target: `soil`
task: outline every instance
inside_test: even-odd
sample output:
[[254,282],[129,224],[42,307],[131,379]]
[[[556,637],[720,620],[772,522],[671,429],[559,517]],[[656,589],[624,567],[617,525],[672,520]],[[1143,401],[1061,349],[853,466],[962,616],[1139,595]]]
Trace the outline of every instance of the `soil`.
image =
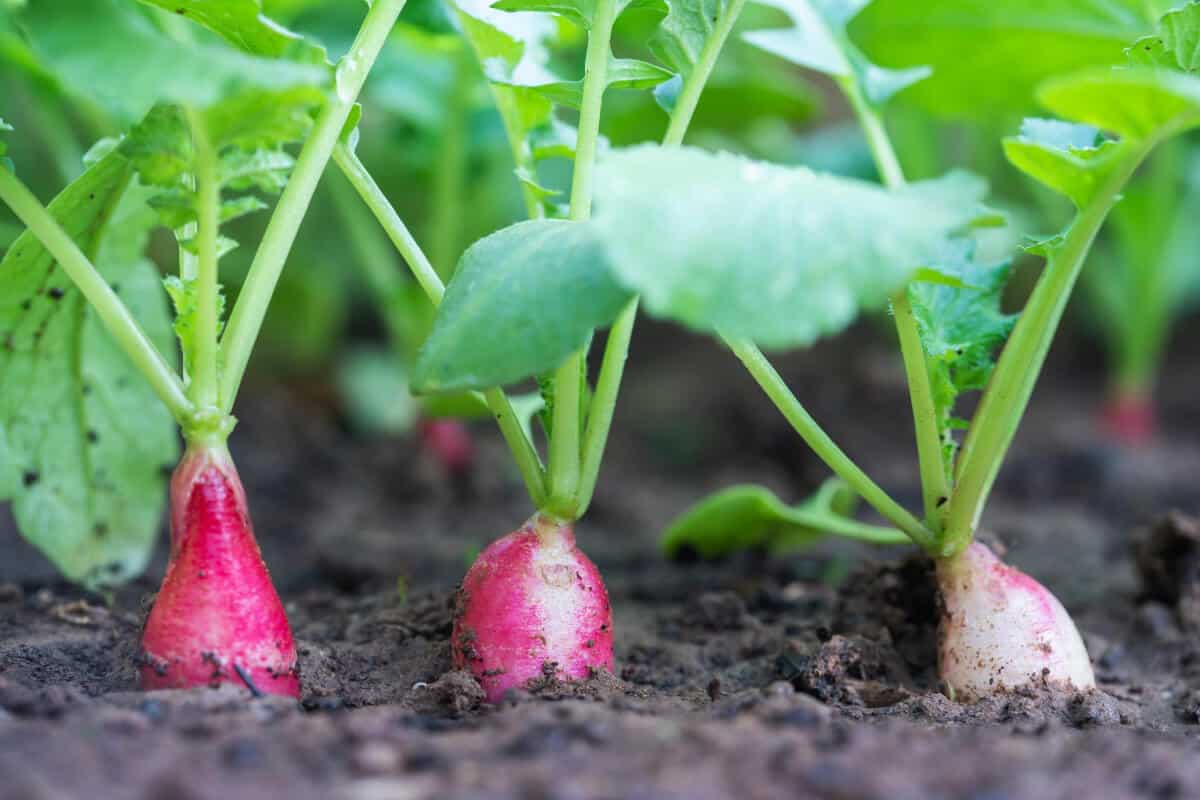
[[[261,541],[299,642],[305,695],[300,703],[234,689],[141,693],[133,671],[139,630],[163,565],[161,552],[148,576],[107,599],[58,582],[48,564],[0,523],[0,798],[362,798],[889,798],[1200,798],[1200,552],[1200,404],[1199,338],[1182,333],[1160,395],[1164,436],[1151,447],[1132,453],[1104,445],[1093,424],[1104,383],[1097,355],[1086,342],[1063,341],[1057,348],[984,520],[1012,562],[1051,587],[1074,615],[1096,666],[1099,689],[1085,694],[1038,691],[962,706],[939,692],[934,661],[936,602],[929,566],[907,549],[868,549],[832,542],[792,555],[745,554],[719,562],[667,562],[656,551],[656,536],[669,519],[708,491],[738,482],[759,482],[798,500],[827,475],[727,354],[703,342],[647,325],[637,343],[600,488],[578,540],[605,574],[615,611],[617,671],[574,686],[545,681],[490,707],[471,677],[452,670],[448,644],[452,593],[475,552],[531,513],[502,444],[486,424],[477,425],[478,463],[469,479],[450,481],[408,439],[371,441],[349,433],[321,380],[261,383],[248,389],[234,445]],[[920,504],[903,378],[887,336],[867,323],[840,340],[779,361],[781,371],[818,418],[899,500]]]

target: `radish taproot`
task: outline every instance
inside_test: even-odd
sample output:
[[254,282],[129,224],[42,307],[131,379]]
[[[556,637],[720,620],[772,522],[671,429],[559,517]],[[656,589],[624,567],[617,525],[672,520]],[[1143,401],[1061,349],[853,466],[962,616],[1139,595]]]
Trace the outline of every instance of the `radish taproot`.
[[942,600],[939,627],[938,665],[941,679],[951,698],[970,701],[1031,686],[1044,686],[1080,691],[1094,688],[1095,680],[1086,648],[1070,616],[1056,597],[1037,581],[1016,568],[1004,564],[986,545],[974,541],[958,555],[937,561],[937,578]]
[[498,702],[507,692],[542,677],[556,677],[563,680],[583,680],[599,670],[613,670],[612,614],[607,592],[598,569],[576,545],[573,526],[538,514],[517,530],[492,543],[477,558],[464,579],[457,599],[452,640],[454,666],[471,671],[481,684],[489,701]]
[[252,692],[299,696],[299,681],[295,643],[282,603],[276,593],[252,530],[244,491],[234,464],[224,446],[190,446],[173,475],[170,491],[171,550],[166,575],[145,626],[142,643],[141,682],[145,689],[184,688],[231,683],[248,687]]

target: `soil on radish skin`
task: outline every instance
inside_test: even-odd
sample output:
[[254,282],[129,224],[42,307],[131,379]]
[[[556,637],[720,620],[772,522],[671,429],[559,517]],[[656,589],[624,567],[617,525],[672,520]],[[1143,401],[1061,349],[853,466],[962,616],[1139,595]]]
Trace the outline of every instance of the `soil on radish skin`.
[[[1142,453],[1120,453],[1097,441],[1090,412],[1103,398],[1095,356],[1081,344],[1060,345],[984,521],[1013,562],[1050,586],[1075,616],[1096,666],[1099,690],[1084,694],[1038,690],[969,706],[938,692],[934,655],[936,600],[928,565],[903,548],[881,551],[832,544],[788,557],[745,554],[717,563],[663,561],[655,551],[655,535],[672,515],[713,489],[737,482],[763,482],[787,498],[801,498],[827,474],[723,352],[648,326],[635,353],[599,492],[578,539],[606,576],[616,619],[617,673],[570,686],[547,678],[491,707],[470,676],[451,670],[449,640],[454,585],[482,545],[520,524],[529,511],[500,441],[480,424],[478,463],[469,482],[445,481],[410,441],[366,441],[346,433],[324,395],[267,385],[249,389],[233,445],[263,548],[296,631],[305,690],[302,703],[253,696],[246,688],[145,693],[135,691],[137,636],[164,560],[160,554],[150,576],[106,600],[63,586],[34,552],[0,527],[0,798],[779,798],[1179,798],[1196,796],[1200,778],[1200,551],[1196,476],[1200,470],[1200,414],[1196,410],[1200,353],[1179,352],[1162,390],[1166,439]],[[904,502],[919,505],[902,375],[887,341],[868,330],[779,363],[816,416]]]

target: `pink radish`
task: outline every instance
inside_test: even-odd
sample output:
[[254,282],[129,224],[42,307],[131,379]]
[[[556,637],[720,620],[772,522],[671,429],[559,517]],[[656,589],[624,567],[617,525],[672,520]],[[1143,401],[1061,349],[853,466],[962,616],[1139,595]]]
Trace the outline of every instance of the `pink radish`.
[[537,514],[519,529],[494,542],[481,553],[468,572],[461,587],[452,638],[455,667],[469,669],[480,682],[489,701],[496,702],[510,689],[522,687],[531,680],[550,674],[564,680],[583,680],[597,670],[613,670],[612,613],[605,587],[597,567],[577,548],[572,526]]
[[474,462],[475,450],[470,431],[460,420],[433,418],[420,421],[419,429],[423,447],[435,458],[447,475],[459,477],[469,472]]
[[939,673],[952,699],[971,701],[1028,686],[1048,686],[1079,690],[1095,688],[1092,666],[1080,635],[1064,607],[1045,587],[1018,569],[1005,565],[986,546],[975,541],[959,555],[937,562],[937,576],[943,603],[939,632]]
[[1117,443],[1130,447],[1144,447],[1152,442],[1157,432],[1157,420],[1152,397],[1148,392],[1129,390],[1118,390],[1109,397],[1101,413],[1101,424],[1105,432]]
[[141,682],[145,689],[182,688],[230,683],[246,686],[254,692],[299,696],[299,683],[295,643],[282,605],[276,593],[252,531],[243,486],[227,450],[222,446],[189,446],[171,481],[171,552],[166,574],[145,626],[142,643]]

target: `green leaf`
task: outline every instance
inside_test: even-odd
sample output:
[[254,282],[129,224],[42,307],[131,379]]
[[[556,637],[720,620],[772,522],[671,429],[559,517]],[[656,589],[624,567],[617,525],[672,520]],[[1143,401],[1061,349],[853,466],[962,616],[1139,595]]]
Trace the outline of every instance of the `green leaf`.
[[[24,15],[32,47],[40,59],[71,94],[98,104],[126,125],[141,119],[157,102],[186,103],[204,109],[245,89],[282,90],[301,86],[324,87],[330,83],[330,71],[326,66],[253,56],[217,41],[173,42],[131,3],[114,0],[73,0],[69,4],[50,0],[35,0]],[[258,110],[268,113],[273,109],[265,107]]]
[[731,10],[731,2],[727,0],[668,0],[668,13],[649,41],[651,52],[679,76],[674,84],[677,88],[691,75],[705,47],[712,37],[718,24]]
[[512,225],[475,243],[462,257],[449,284],[430,335],[420,353],[412,380],[417,392],[442,392],[499,386],[551,370],[585,343],[594,329],[612,322],[631,295],[614,283],[605,265],[604,250],[588,225],[560,220],[533,220]]
[[532,12],[556,14],[565,18],[585,29],[590,29],[592,20],[595,14],[595,0],[500,0],[490,6],[495,9],[506,12]]
[[1034,89],[1045,79],[1090,66],[1120,64],[1127,43],[1153,29],[1142,0],[888,0],[875,0],[849,26],[851,36],[873,60],[897,69],[927,64],[934,69],[931,77],[907,90],[904,96],[933,112],[961,118],[990,120],[1003,113],[1027,114],[1034,109]]
[[1191,2],[1162,16],[1159,21],[1160,35],[1142,37],[1126,50],[1129,60],[1133,65],[1160,67],[1186,72],[1194,72],[1200,65],[1200,3]]
[[938,263],[939,272],[957,282],[957,287],[944,280],[935,282],[915,281],[909,284],[907,291],[927,362],[947,476],[952,475],[957,447],[952,431],[962,426],[952,413],[958,397],[965,392],[983,390],[995,364],[995,353],[1003,345],[1017,318],[1001,310],[1003,290],[1011,273],[1011,263],[981,264],[975,261],[973,244],[967,239],[952,243]]
[[573,128],[555,117],[553,102],[531,86],[564,83],[548,67],[550,57],[547,42],[557,33],[554,19],[540,13],[499,11],[489,6],[490,0],[452,0],[463,34],[470,44],[490,83],[492,93],[516,158],[516,168],[535,181],[538,160],[556,157],[573,158],[575,134]]
[[1186,74],[1147,67],[1130,67],[1121,69],[1097,68],[1050,80],[1043,84],[1038,91],[1038,99],[1046,108],[1067,119],[1088,124],[1133,140],[1142,140],[1155,135],[1171,135],[1200,124],[1200,79]]
[[[195,320],[198,299],[196,289],[196,281],[192,279],[183,279],[174,275],[166,277],[163,282],[175,312],[173,328],[180,345],[186,373],[194,372],[196,342],[195,337]],[[218,337],[224,328],[225,299],[223,287],[218,286]]]
[[766,549],[776,553],[806,548],[831,533],[881,544],[906,544],[910,541],[899,531],[854,523],[852,518],[858,497],[839,479],[830,479],[810,498],[794,506],[785,505],[772,491],[760,486],[740,485],[721,490],[699,502],[670,523],[660,545],[668,557],[678,556],[684,551],[690,551],[707,560],[746,550]]
[[[0,264],[0,383],[6,388],[0,394],[0,499],[9,499],[21,534],[56,564],[68,578],[94,588],[123,581],[143,571],[161,523],[167,476],[178,455],[175,426],[170,416],[73,285],[31,233],[19,237]],[[161,351],[170,352],[170,326],[155,266],[141,256],[153,218],[133,192],[117,207],[132,173],[129,163],[115,151],[94,164],[51,203],[50,211],[79,246],[88,253]]]
[[1047,119],[1029,118],[1024,121],[1019,137],[1005,139],[1003,145],[1006,156],[1014,166],[1053,190],[1065,195],[1080,209],[1090,201],[1116,161],[1115,157],[1120,149],[1116,142],[1103,139],[1096,127]]
[[756,0],[761,4],[781,9],[792,19],[793,28],[753,31],[743,35],[747,42],[796,64],[845,80],[854,80],[870,103],[879,106],[903,89],[928,77],[931,71],[927,66],[915,66],[899,70],[887,69],[871,62],[851,41],[845,27],[870,0]]
[[666,149],[644,146],[611,153],[600,160],[597,176],[597,209],[591,225],[604,243],[617,280],[642,296],[646,311],[706,332],[717,332],[776,348],[807,344],[847,327],[861,308],[877,308],[920,267],[929,266],[950,234],[974,221],[986,188],[981,180],[960,172],[893,192],[863,181],[819,174],[802,167],[786,167],[688,148]]
[[[631,59],[618,59],[610,57],[607,78],[607,87],[611,89],[643,89],[652,88],[672,78],[672,73],[648,62]],[[583,99],[583,81],[556,81],[549,83],[521,84],[506,81],[495,74],[491,78],[495,83],[513,86],[523,86],[537,92],[550,101],[564,106],[577,109],[581,107]]]
[[242,50],[251,54],[273,58],[288,56],[317,63],[324,60],[323,50],[306,44],[301,36],[284,28],[263,14],[261,0],[140,0],[144,3],[187,18],[213,31]]
[[[14,130],[12,126],[6,123],[3,118],[0,118],[0,159],[4,159],[7,152],[7,143],[3,137],[4,133]],[[0,161],[0,169],[4,166]]]

